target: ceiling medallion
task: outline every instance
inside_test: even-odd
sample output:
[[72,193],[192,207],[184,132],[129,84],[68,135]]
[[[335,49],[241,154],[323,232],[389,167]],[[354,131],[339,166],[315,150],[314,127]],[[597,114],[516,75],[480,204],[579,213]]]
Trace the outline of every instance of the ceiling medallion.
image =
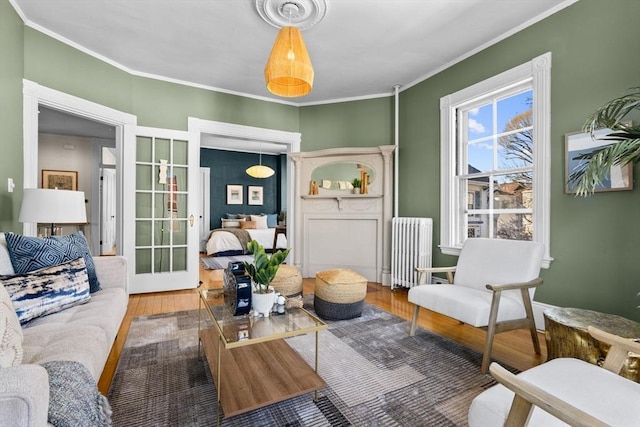
[[301,31],[309,29],[319,22],[325,17],[327,9],[327,4],[326,0],[256,0],[256,7],[257,11],[264,21],[277,28],[288,26],[298,27]]

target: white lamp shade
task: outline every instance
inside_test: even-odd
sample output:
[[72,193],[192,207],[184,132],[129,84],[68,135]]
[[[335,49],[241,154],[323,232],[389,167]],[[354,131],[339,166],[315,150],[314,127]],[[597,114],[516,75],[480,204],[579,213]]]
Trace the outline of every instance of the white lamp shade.
[[87,222],[84,192],[80,191],[75,191],[51,189],[29,188],[24,190],[21,208],[18,221],[25,223],[78,224]]
[[257,165],[254,165],[246,169],[246,173],[250,176],[256,178],[267,178],[272,176],[276,172],[271,168],[261,164]]

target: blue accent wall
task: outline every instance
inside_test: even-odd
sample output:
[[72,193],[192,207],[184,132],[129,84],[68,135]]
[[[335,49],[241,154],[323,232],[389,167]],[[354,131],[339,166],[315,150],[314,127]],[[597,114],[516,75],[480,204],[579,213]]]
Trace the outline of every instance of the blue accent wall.
[[[259,154],[202,148],[200,152],[200,166],[210,168],[210,229],[221,228],[221,218],[226,217],[227,213],[238,214],[270,214],[277,213],[283,210],[281,189],[283,176],[286,177],[286,161],[281,160],[286,156],[262,155],[262,164],[271,167],[275,172],[274,176],[264,179],[251,178],[245,171],[249,167],[259,163]],[[243,185],[243,205],[228,205],[226,200],[227,190],[227,185]],[[263,186],[263,206],[258,206],[248,204],[248,186]]]

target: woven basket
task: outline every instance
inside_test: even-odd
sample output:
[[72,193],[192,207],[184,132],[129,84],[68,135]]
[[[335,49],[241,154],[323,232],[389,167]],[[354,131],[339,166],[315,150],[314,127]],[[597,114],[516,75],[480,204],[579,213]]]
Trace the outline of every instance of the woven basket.
[[348,269],[337,269],[319,272],[316,274],[314,294],[325,302],[347,304],[361,301],[365,299],[367,287],[367,279],[356,272]]
[[303,280],[299,270],[294,266],[285,264],[281,264],[271,284],[275,289],[279,293],[286,297],[292,297],[302,295],[303,289]]

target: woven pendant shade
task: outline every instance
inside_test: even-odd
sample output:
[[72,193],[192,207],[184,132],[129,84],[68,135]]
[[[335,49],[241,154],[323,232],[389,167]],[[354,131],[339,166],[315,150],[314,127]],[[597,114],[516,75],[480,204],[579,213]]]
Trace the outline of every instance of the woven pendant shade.
[[286,97],[297,97],[307,95],[313,88],[314,71],[301,33],[297,27],[285,26],[279,32],[264,70],[267,89],[275,95]]

